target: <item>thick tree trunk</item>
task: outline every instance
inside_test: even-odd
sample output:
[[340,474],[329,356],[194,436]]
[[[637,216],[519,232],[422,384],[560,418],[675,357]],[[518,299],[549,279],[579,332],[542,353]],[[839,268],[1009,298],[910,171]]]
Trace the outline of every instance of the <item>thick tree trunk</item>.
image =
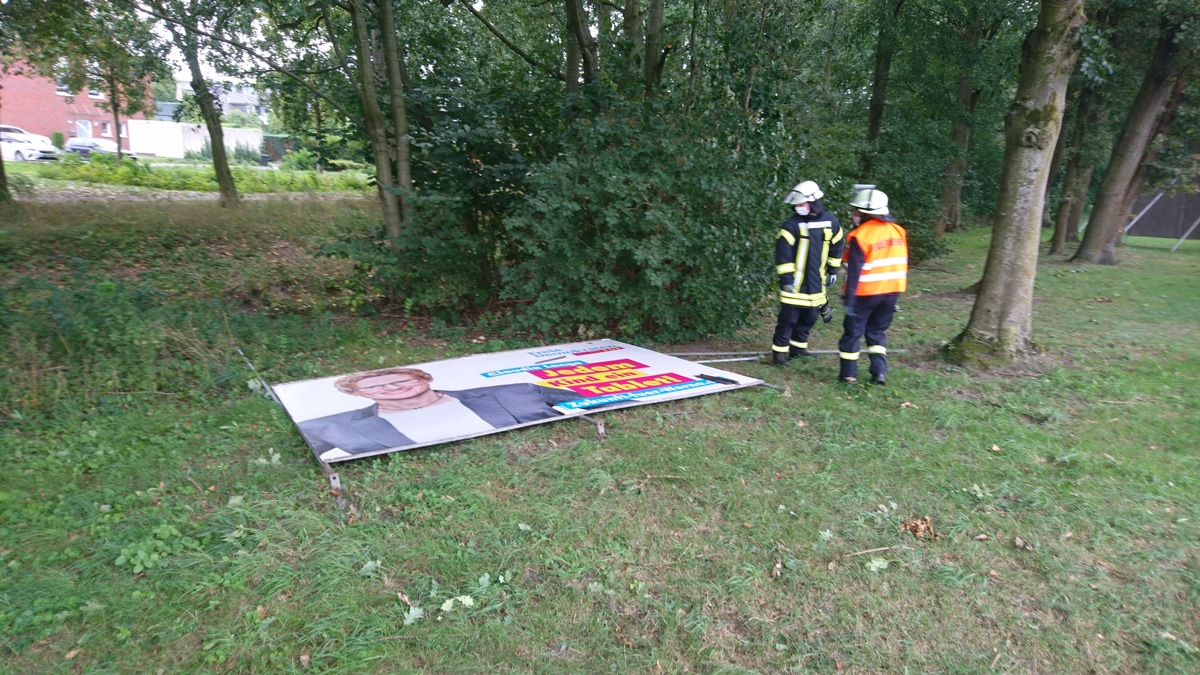
[[621,41],[625,50],[621,57],[622,61],[618,88],[623,91],[634,91],[642,68],[638,66],[642,61],[644,46],[644,35],[640,0],[625,0],[624,5],[621,10],[622,15],[621,28]]
[[376,172],[376,180],[387,236],[392,243],[402,235],[403,217],[388,139],[388,124],[378,100],[376,90],[376,74],[372,56],[371,41],[367,21],[367,11],[364,0],[352,0],[349,7],[353,26],[359,97],[363,106],[366,129],[371,142]]
[[582,0],[565,0],[566,13],[568,22],[580,48],[583,64],[583,77],[585,85],[598,82],[599,76],[598,45],[590,30],[590,22]]
[[216,100],[201,70],[195,38],[189,34],[184,42],[184,55],[189,67],[193,92],[210,137],[210,141],[214,171],[219,189],[219,204],[223,207],[230,207],[239,205],[239,196],[233,179],[223,138],[223,130],[220,120],[220,113],[217,109]]
[[643,66],[644,93],[647,101],[653,98],[661,78],[669,48],[664,43],[664,0],[650,0],[650,5],[647,12]]
[[1167,25],[1160,29],[1159,40],[1144,77],[1111,155],[1108,167],[1099,187],[1095,205],[1083,241],[1071,261],[1104,264],[1116,264],[1115,245],[1126,219],[1126,194],[1154,130],[1156,119],[1162,111],[1174,77],[1174,68],[1181,50],[1176,40],[1180,29],[1180,25]]
[[1183,101],[1188,78],[1186,72],[1178,74],[1171,94],[1148,142],[1149,149],[1144,154],[1125,194],[1123,212],[1127,214],[1132,212],[1133,206],[1143,187],[1151,166],[1157,160],[1160,150],[1152,144],[1157,137],[1168,135],[1173,125],[1179,108]]
[[867,148],[862,159],[862,175],[864,179],[869,178],[874,168],[874,161],[881,130],[890,78],[890,69],[896,46],[895,31],[895,24],[905,0],[891,0],[890,12],[882,14],[874,55],[874,65],[871,92],[868,108]]
[[1033,294],[1048,166],[1060,129],[1067,85],[1078,55],[1078,36],[1085,19],[1082,0],[1042,0],[1037,27],[1026,36],[1017,92],[1005,122],[1005,158],[995,216],[994,229],[983,279],[968,325],[950,346],[950,353],[956,360],[979,363],[1011,360],[1033,351],[1032,316]]

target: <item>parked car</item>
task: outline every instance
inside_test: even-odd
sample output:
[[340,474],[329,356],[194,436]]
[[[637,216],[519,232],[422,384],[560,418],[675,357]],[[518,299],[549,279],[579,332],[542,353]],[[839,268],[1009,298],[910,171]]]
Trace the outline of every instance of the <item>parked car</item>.
[[58,160],[59,152],[48,140],[38,136],[16,133],[0,132],[0,157],[7,161]]
[[44,144],[53,147],[53,144],[50,138],[46,136],[31,133],[19,127],[8,125],[0,125],[0,133],[16,134],[17,135],[26,136]]
[[[116,155],[118,146],[115,142],[104,139],[75,137],[67,140],[65,146],[65,151],[77,154],[83,159],[87,159],[92,153]],[[123,157],[136,160],[138,155],[131,151],[125,150],[121,152]]]

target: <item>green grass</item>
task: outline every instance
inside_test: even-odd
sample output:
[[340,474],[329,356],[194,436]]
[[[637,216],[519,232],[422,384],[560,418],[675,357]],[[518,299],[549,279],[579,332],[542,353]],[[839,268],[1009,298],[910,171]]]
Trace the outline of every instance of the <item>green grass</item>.
[[[240,344],[271,383],[334,374],[365,366],[453,357],[482,349],[454,327],[422,332],[399,317],[358,318],[350,311],[351,270],[310,254],[323,242],[371,219],[336,206],[269,204],[230,217],[212,205],[26,206],[0,241],[6,370],[0,377],[0,445],[9,464],[0,481],[0,619],[4,669],[10,672],[361,672],[836,671],[1194,672],[1200,668],[1197,417],[1200,406],[1200,245],[1169,253],[1170,241],[1133,239],[1115,268],[1045,259],[1038,272],[1035,332],[1043,353],[1003,371],[968,372],[940,360],[937,349],[964,326],[973,299],[961,291],[981,277],[987,232],[979,229],[951,237],[952,254],[916,271],[891,334],[893,365],[887,389],[837,384],[834,357],[797,362],[784,371],[749,362],[722,365],[780,385],[608,413],[604,440],[587,423],[563,422],[425,450],[338,465],[347,490],[335,495],[282,410],[246,385],[252,374],[231,349]],[[773,320],[768,302],[756,329],[712,343],[713,348],[766,349]],[[928,517],[941,538],[920,540],[901,529],[905,519]],[[504,334],[488,340],[487,349],[516,348],[529,339]],[[814,348],[833,349],[837,331],[818,325]]]
[[[32,164],[30,168],[22,167],[13,175],[33,176],[56,181],[76,181],[88,183],[118,185],[167,190],[214,192],[219,191],[212,165],[195,164],[191,165],[151,166],[152,159],[140,161],[125,160],[118,164],[113,157],[102,156],[85,163],[72,156],[66,156],[61,161]],[[284,192],[351,192],[368,194],[374,190],[367,175],[355,172],[318,173],[313,171],[298,171],[279,169],[264,169],[235,165],[230,168],[237,188],[241,194]],[[19,166],[14,162],[5,166]]]

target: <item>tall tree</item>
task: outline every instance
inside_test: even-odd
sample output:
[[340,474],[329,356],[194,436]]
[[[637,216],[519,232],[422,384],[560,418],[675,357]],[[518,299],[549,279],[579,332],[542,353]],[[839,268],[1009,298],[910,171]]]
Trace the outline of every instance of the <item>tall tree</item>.
[[211,0],[146,0],[155,15],[163,19],[163,24],[171,36],[173,44],[181,53],[187,66],[194,98],[210,138],[213,167],[219,190],[219,204],[228,208],[239,204],[239,197],[229,164],[228,154],[225,144],[217,91],[204,73],[202,58],[217,51],[217,45],[209,36],[216,31],[232,32],[237,14],[243,11],[242,3]]
[[906,0],[887,0],[881,7],[878,16],[878,30],[875,46],[870,99],[868,106],[867,131],[866,137],[867,147],[862,160],[862,175],[867,178],[873,173],[876,150],[881,132],[889,85],[892,63],[897,47],[897,21]]
[[1116,264],[1115,246],[1125,221],[1126,195],[1155,128],[1157,119],[1163,111],[1174,80],[1181,50],[1178,38],[1183,25],[1179,16],[1167,14],[1163,16],[1155,49],[1142,80],[1142,84],[1126,117],[1098,190],[1097,197],[1083,241],[1071,260],[1104,264]]
[[982,283],[967,326],[951,345],[950,352],[959,360],[1010,360],[1033,351],[1032,315],[1033,293],[1049,160],[1060,132],[1067,85],[1078,55],[1078,35],[1085,21],[1082,0],[1042,0],[1036,28],[1029,33],[1023,46],[1019,85],[1005,124],[1005,161],[995,213],[993,234]]

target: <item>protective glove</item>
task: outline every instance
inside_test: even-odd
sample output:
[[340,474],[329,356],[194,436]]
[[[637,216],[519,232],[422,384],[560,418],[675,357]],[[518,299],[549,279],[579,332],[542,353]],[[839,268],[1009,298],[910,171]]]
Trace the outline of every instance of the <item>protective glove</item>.
[[796,293],[796,283],[791,283],[793,284],[789,284],[781,286],[781,290],[788,293]]
[[822,319],[824,323],[830,323],[832,320],[834,315],[832,306],[827,302],[820,308],[820,314]]
[[830,287],[836,284],[838,276],[836,272],[828,273],[826,281],[826,286]]

